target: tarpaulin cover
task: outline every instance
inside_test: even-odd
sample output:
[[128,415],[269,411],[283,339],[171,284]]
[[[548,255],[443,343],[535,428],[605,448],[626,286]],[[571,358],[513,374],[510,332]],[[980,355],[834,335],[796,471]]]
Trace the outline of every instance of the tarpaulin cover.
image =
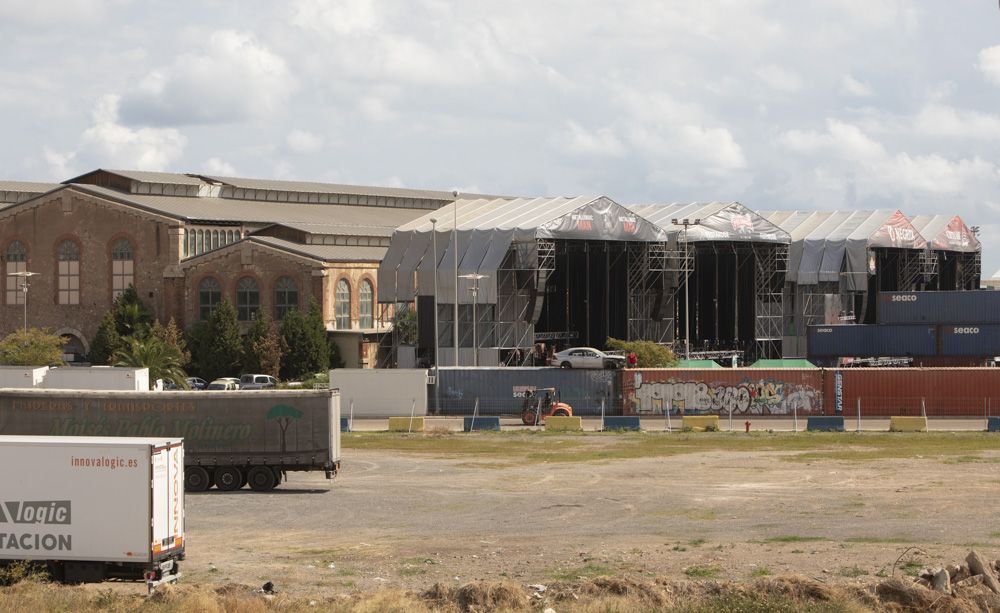
[[[497,286],[497,270],[511,246],[525,246],[517,254],[530,258],[535,252],[535,240],[540,239],[658,242],[671,243],[670,234],[641,216],[605,197],[577,197],[573,198],[499,199],[459,200],[399,228],[393,235],[387,257],[379,269],[379,302],[410,301],[417,295],[431,295],[433,291],[432,271],[436,268],[438,276],[438,294],[444,302],[455,293],[454,257],[457,252],[459,259],[459,276],[472,273],[486,275],[479,283],[478,303],[496,302]],[[470,303],[472,281],[460,279],[458,295],[459,303]],[[438,257],[428,257],[432,227],[437,231]],[[416,287],[411,280],[414,272],[419,272]]]
[[[687,242],[717,241],[730,242],[762,242],[787,244],[791,241],[789,233],[737,202],[712,202],[708,203],[634,204],[628,207],[665,230],[674,233],[682,232],[683,226],[680,222],[685,219],[696,225],[689,225],[687,229]],[[680,223],[674,224],[674,219]]]
[[913,225],[926,241],[931,249],[937,250],[973,253],[981,251],[981,244],[969,228],[959,216],[937,215],[921,215],[915,217],[911,220]]

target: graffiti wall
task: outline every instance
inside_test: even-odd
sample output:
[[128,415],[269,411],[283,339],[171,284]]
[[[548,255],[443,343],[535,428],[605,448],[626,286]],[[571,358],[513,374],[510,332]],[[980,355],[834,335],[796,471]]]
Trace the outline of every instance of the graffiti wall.
[[624,402],[624,413],[632,415],[663,415],[666,410],[675,415],[694,414],[789,415],[795,412],[802,414],[823,414],[823,371],[807,369],[640,369],[625,371],[623,384]]

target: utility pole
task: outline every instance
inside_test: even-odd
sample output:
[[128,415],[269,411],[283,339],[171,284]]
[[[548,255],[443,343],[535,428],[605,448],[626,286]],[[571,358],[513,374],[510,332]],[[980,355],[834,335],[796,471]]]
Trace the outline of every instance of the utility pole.
[[690,344],[689,327],[690,315],[689,292],[689,263],[688,240],[687,232],[690,225],[700,225],[700,219],[691,220],[687,218],[679,219],[675,218],[671,220],[671,225],[679,225],[683,227],[684,257],[683,271],[684,275],[685,305],[685,359],[690,360]]

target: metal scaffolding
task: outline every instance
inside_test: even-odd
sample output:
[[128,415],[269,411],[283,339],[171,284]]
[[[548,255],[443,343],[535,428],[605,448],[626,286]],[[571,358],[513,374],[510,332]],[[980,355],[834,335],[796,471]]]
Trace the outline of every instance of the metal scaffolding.
[[675,301],[684,281],[684,270],[688,276],[694,271],[694,252],[689,250],[685,267],[683,251],[671,249],[668,243],[634,243],[627,244],[627,340],[647,340],[659,343],[668,343],[675,340]]

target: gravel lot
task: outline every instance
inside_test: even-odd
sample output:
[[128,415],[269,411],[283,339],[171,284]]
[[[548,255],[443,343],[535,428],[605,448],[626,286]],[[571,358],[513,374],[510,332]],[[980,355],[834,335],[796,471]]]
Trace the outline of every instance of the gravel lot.
[[[876,581],[879,574],[891,574],[894,561],[911,546],[903,561],[930,565],[962,560],[973,545],[991,560],[1000,557],[1000,526],[995,519],[1000,496],[1000,438],[997,448],[967,457],[915,457],[864,462],[797,458],[800,452],[778,451],[731,452],[714,450],[667,457],[504,465],[504,457],[463,456],[345,448],[342,474],[330,483],[317,474],[295,474],[271,494],[214,492],[187,496],[188,560],[184,566],[185,582],[259,584],[269,579],[283,592],[320,595],[393,586],[423,588],[437,581],[452,583],[506,577],[524,583],[545,583],[557,579],[608,573],[645,576],[707,573],[721,578],[744,579],[765,574],[799,573],[831,582]],[[574,437],[545,436],[544,445],[556,448]],[[606,435],[601,440],[613,449],[618,438]]]

